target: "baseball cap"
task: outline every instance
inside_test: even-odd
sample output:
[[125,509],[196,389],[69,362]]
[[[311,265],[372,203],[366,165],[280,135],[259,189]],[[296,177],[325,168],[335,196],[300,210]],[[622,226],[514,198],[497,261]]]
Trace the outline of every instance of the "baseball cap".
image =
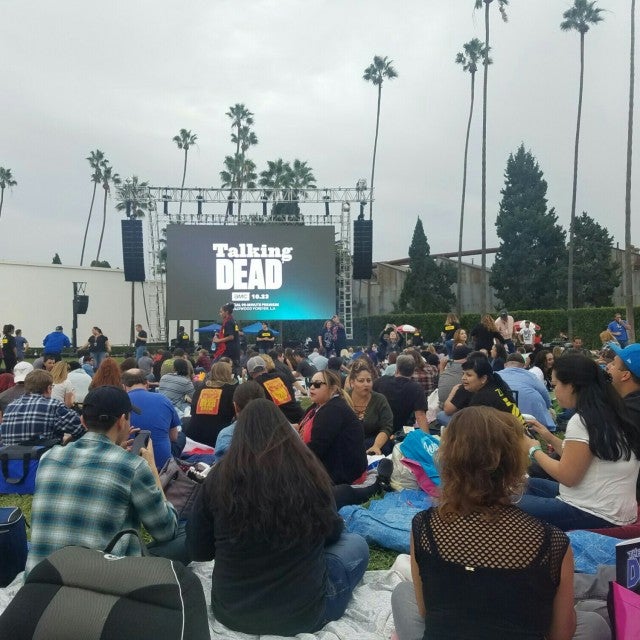
[[508,314],[508,312],[506,308],[504,308],[500,310],[499,315],[502,316],[507,316]]
[[457,345],[453,350],[452,354],[453,360],[461,360],[466,358],[472,350],[468,347],[464,345]]
[[247,361],[246,367],[249,374],[259,371],[259,370],[266,371],[267,368],[265,360],[259,356],[254,356]]
[[56,326],[55,330],[58,331],[63,331],[63,327],[61,325],[57,325],[59,326]]
[[108,421],[109,419],[118,418],[122,415],[132,412],[139,414],[141,413],[140,409],[131,403],[129,395],[120,387],[105,385],[96,388],[90,391],[86,396],[83,403],[82,414],[84,417],[101,421]]
[[628,369],[636,376],[640,377],[640,344],[638,343],[631,344],[623,349],[615,343],[609,343],[609,347],[613,350],[616,355],[618,355]]
[[13,369],[14,381],[16,383],[20,382],[24,382],[27,375],[34,369],[32,364],[25,361],[21,361],[16,364]]

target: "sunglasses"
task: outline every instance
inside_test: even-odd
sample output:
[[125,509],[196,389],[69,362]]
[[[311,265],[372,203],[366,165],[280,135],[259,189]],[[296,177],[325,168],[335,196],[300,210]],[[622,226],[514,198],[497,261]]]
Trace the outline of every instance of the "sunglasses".
[[315,389],[317,389],[321,388],[322,385],[326,385],[327,383],[323,381],[313,381],[309,383],[309,386]]

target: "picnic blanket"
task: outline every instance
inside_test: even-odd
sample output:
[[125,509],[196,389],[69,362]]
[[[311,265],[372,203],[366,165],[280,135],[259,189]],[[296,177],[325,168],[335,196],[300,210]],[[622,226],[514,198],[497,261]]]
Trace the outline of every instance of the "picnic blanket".
[[[328,624],[320,631],[314,634],[299,634],[294,637],[305,640],[389,640],[393,627],[393,620],[391,610],[391,593],[396,585],[403,579],[399,572],[391,570],[386,571],[370,571],[366,572],[342,618]],[[216,620],[210,611],[209,616],[209,625],[212,638],[228,640],[280,640],[282,636],[264,635],[258,636],[245,634],[229,630]],[[194,562],[190,566],[202,582],[208,607],[210,605],[211,581],[213,562],[198,563]],[[0,613],[4,610],[21,586],[23,574],[19,575],[6,589],[0,589]]]

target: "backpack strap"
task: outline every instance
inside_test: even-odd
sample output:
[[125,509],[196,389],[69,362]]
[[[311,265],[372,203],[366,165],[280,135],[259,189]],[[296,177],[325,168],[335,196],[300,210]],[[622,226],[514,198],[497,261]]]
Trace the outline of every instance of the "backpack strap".
[[29,472],[29,467],[32,457],[31,452],[25,452],[22,457],[23,464],[22,475],[19,477],[10,477],[9,466],[9,453],[3,452],[0,456],[0,462],[3,475],[7,484],[16,485],[22,483],[26,478]]
[[142,556],[149,556],[149,552],[138,531],[130,528],[121,531],[115,534],[115,535],[107,545],[104,550],[104,554],[108,554],[112,552],[117,542],[125,535],[129,534],[135,536],[138,540],[140,544]]

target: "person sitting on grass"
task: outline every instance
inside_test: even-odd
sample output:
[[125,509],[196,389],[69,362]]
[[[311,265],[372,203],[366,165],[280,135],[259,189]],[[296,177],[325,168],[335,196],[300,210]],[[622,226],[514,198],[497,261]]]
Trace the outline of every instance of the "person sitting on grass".
[[204,482],[187,525],[187,549],[195,561],[214,560],[211,600],[213,612],[217,620],[231,629],[245,633],[292,636],[299,633],[315,633],[329,621],[341,618],[368,564],[369,550],[366,542],[360,535],[343,532],[344,523],[337,513],[331,490],[331,480],[317,458],[304,444],[278,408],[270,401],[261,398],[250,401],[239,415],[230,447],[222,460],[215,465]]

